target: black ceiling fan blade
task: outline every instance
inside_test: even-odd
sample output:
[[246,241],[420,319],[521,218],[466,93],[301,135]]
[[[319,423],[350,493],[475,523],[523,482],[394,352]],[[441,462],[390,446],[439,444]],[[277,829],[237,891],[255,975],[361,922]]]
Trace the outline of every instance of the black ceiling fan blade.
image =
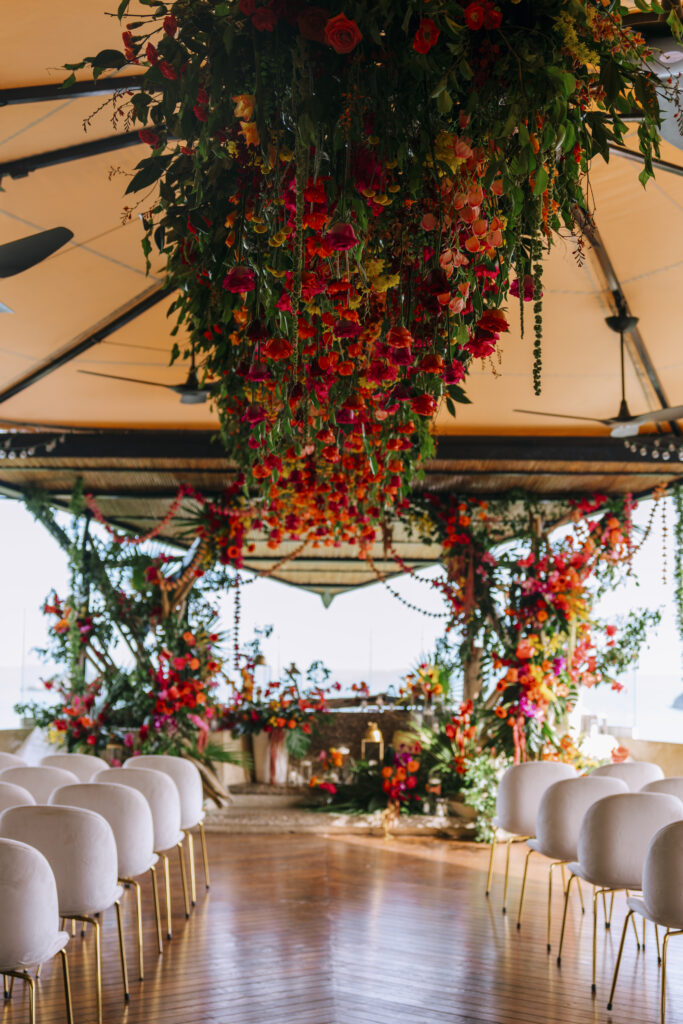
[[630,423],[637,425],[653,422],[654,423],[666,421],[675,421],[683,418],[683,405],[671,407],[650,411],[646,413],[631,417]]
[[57,227],[34,234],[18,240],[0,245],[0,278],[7,278],[23,272],[40,263],[59,249],[73,238],[73,232],[64,227]]
[[611,425],[614,421],[610,419],[601,419],[593,417],[589,417],[567,414],[559,414],[547,412],[543,412],[532,410],[514,409],[513,412],[540,416],[557,418],[579,420],[597,423],[607,426]]
[[176,390],[176,386],[168,385],[150,381],[120,376],[116,375],[106,374],[90,371],[78,370],[79,373],[103,378],[135,383],[163,388],[169,390]]

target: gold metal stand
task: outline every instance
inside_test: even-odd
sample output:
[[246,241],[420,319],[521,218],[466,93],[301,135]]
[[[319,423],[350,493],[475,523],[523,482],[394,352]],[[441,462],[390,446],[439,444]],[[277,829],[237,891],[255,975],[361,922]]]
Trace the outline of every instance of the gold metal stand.
[[163,863],[164,873],[165,897],[166,905],[167,927],[167,938],[170,942],[172,938],[172,918],[171,899],[170,874],[168,856],[164,853],[159,855]]
[[195,906],[197,901],[196,888],[196,874],[195,855],[193,833],[189,830],[185,830],[185,834],[188,844],[188,854],[190,881],[191,902],[193,907]]
[[186,870],[185,866],[183,841],[181,840],[177,845],[181,878],[183,892],[185,916],[188,920],[190,916],[190,907],[187,883]]

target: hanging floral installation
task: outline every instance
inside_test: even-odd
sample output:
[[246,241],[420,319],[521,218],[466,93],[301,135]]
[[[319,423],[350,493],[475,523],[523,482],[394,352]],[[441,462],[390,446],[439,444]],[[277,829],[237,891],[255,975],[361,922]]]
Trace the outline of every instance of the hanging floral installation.
[[[542,252],[559,230],[574,231],[577,209],[590,216],[586,182],[590,161],[624,139],[628,121],[637,121],[645,182],[658,146],[658,104],[645,41],[623,21],[626,9],[615,0],[499,0],[381,3],[306,3],[301,0],[178,0],[172,3],[120,0],[123,50],[106,50],[70,68],[88,67],[95,76],[130,65],[140,69],[139,89],[114,94],[114,123],[138,127],[141,141],[151,147],[128,186],[145,225],[144,253],[161,253],[176,326],[216,387],[214,398],[228,452],[244,472],[244,488],[269,500],[283,518],[325,533],[329,523],[367,547],[381,515],[404,502],[420,459],[432,452],[431,423],[437,411],[467,401],[463,386],[470,366],[495,354],[509,325],[503,308],[509,295],[534,304],[534,387],[540,388]],[[640,10],[661,10],[655,0],[641,0]]]

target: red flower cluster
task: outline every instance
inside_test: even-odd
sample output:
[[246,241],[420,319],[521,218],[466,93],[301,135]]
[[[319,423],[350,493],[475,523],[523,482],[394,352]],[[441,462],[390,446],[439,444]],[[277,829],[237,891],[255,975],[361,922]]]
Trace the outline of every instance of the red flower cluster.
[[467,6],[464,11],[465,22],[468,28],[474,31],[482,29],[489,30],[498,29],[502,23],[502,14],[499,8],[496,7],[491,0],[473,0]]

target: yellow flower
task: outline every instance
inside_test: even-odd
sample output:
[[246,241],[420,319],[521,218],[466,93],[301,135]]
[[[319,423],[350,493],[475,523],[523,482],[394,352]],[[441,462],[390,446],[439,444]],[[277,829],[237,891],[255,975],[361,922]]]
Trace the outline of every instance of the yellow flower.
[[384,292],[398,285],[400,281],[400,275],[396,274],[391,275],[382,275],[377,277],[372,281],[373,287],[377,292]]

